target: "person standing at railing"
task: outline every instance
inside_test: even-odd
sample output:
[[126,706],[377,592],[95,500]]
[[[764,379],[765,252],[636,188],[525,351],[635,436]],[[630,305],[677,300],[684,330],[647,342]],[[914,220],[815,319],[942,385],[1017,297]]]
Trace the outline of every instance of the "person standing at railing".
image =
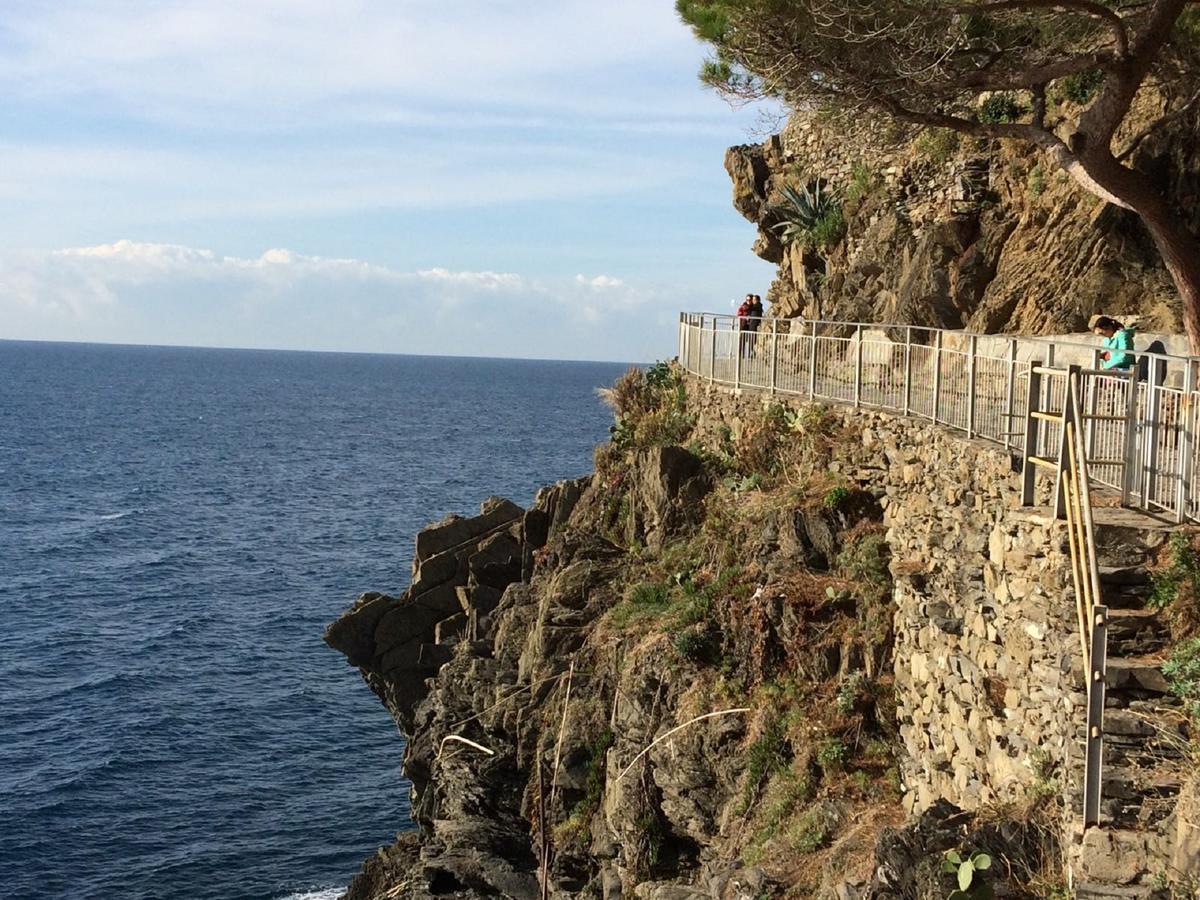
[[1094,316],[1089,325],[1094,333],[1103,338],[1102,345],[1104,349],[1100,354],[1100,364],[1103,369],[1114,369],[1124,371],[1133,367],[1135,363],[1134,348],[1134,332],[1132,328],[1126,328],[1121,322],[1106,316]]
[[764,311],[760,295],[749,295],[750,304],[746,322],[748,331],[750,332],[748,341],[749,345],[747,355],[752,358],[755,354],[757,335],[761,325]]
[[747,357],[751,339],[750,319],[753,302],[753,294],[747,294],[741,305],[737,308],[736,317],[736,326],[739,333],[739,355],[743,358]]

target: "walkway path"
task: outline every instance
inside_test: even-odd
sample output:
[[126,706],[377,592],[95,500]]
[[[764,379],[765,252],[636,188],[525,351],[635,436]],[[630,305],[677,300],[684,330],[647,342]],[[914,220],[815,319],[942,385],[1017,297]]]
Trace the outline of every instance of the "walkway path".
[[[1161,513],[1177,521],[1200,521],[1200,488],[1195,482],[1198,412],[1194,359],[1166,354],[1138,353],[1138,365],[1126,373],[1097,369],[1097,346],[1077,341],[985,335],[907,326],[763,319],[757,331],[738,331],[736,318],[703,313],[681,313],[679,325],[679,363],[693,374],[733,389],[756,388],[775,394],[882,409],[902,415],[933,421],[972,437],[995,442],[1024,457],[1031,366],[1080,366],[1089,468],[1093,483],[1119,492],[1125,505]],[[1062,379],[1046,379],[1035,409],[1062,409]],[[1034,456],[1056,452],[1060,438],[1057,425],[1047,422],[1041,428]]]

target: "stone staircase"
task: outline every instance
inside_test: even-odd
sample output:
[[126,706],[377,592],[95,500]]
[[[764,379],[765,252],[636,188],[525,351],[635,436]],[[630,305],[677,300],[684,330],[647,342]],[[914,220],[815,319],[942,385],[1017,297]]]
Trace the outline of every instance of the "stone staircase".
[[[1170,631],[1162,614],[1146,605],[1152,589],[1149,566],[1170,535],[1169,527],[1149,519],[1138,522],[1128,511],[1112,511],[1106,522],[1103,510],[1097,510],[1096,537],[1102,600],[1109,609],[1109,625],[1101,824],[1081,834],[1077,827],[1071,855],[1075,897],[1087,899],[1171,897],[1167,884],[1176,874],[1170,870],[1175,804],[1191,763],[1187,759],[1188,723],[1160,668],[1169,654]],[[1075,772],[1082,773],[1084,728],[1080,724],[1077,753],[1071,764]],[[1083,810],[1080,796],[1072,812],[1077,820]]]

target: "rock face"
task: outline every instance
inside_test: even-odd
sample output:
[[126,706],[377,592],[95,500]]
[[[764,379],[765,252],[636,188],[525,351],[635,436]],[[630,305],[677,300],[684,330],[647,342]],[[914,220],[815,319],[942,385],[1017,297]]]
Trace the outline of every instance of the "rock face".
[[[1107,789],[1106,828],[1078,834],[1079,652],[1062,524],[1019,507],[1017,479],[1005,452],[922,423],[849,407],[831,407],[805,422],[830,437],[827,448],[810,450],[827,487],[743,498],[753,517],[740,519],[727,509],[734,499],[691,448],[648,447],[628,452],[626,469],[547,487],[529,510],[492,498],[471,518],[451,517],[419,533],[411,587],[397,598],[367,593],[327,630],[326,640],[355,664],[409,738],[405,759],[419,835],[408,834],[367,861],[345,895],[350,900],[449,897],[565,897],[750,900],[783,895],[849,898],[945,897],[954,888],[940,868],[945,851],[988,851],[1027,882],[1067,859],[1099,896],[1153,896],[1155,872],[1185,870],[1195,862],[1196,786],[1163,766],[1162,728],[1151,720],[1165,689],[1160,671],[1140,657],[1162,648],[1162,632],[1138,606],[1146,557],[1161,545],[1162,533],[1101,530],[1107,576],[1130,614],[1113,616],[1109,755],[1122,766]],[[685,383],[694,448],[712,455],[734,436],[758,435],[766,398],[728,394],[695,380]],[[885,762],[848,772],[848,734]],[[1054,811],[1037,820],[1003,815],[1033,794]],[[646,590],[653,566],[675,586],[671,598]],[[721,576],[693,583],[688,568],[705,565]],[[871,789],[897,775],[891,794]]]
[[[1149,330],[1179,331],[1179,299],[1152,243],[1137,217],[1090,196],[1028,147],[1001,142],[961,141],[952,135],[917,131],[870,119],[845,123],[798,111],[782,132],[761,144],[732,147],[724,162],[733,183],[733,205],[760,229],[753,252],[780,267],[768,294],[772,315],[843,321],[887,322],[990,332],[1050,334],[1082,331],[1092,313],[1139,317],[1140,325]],[[834,246],[817,250],[781,245],[774,228],[783,185],[820,180],[843,198],[847,235]],[[1190,120],[1158,136],[1135,153],[1134,164],[1157,179],[1195,231],[1200,224],[1196,201],[1200,156],[1192,138],[1198,123]],[[1156,99],[1147,97],[1139,114],[1148,117]]]

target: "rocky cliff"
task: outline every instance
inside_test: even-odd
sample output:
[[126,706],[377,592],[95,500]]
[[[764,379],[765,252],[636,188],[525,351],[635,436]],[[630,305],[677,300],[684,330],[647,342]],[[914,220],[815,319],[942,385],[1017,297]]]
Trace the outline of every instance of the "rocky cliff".
[[[1095,199],[1045,162],[1037,151],[1016,142],[968,140],[948,131],[910,129],[865,117],[846,122],[813,111],[796,113],[783,131],[759,145],[734,147],[726,155],[736,209],[760,227],[755,253],[780,267],[768,294],[775,315],[962,328],[989,333],[1057,334],[1083,330],[1093,312],[1137,318],[1145,330],[1179,331],[1179,299],[1150,239],[1135,215]],[[1200,166],[1194,117],[1142,144],[1132,158],[1137,167],[1151,174],[1195,230],[1200,226]],[[780,242],[777,226],[784,187],[818,182],[840,198],[845,229],[822,247]],[[1159,109],[1154,97],[1144,97],[1126,127],[1133,133]]]
[[[915,423],[846,408],[787,408],[756,398],[731,398],[661,368],[624,377],[611,394],[619,416],[612,442],[598,449],[594,475],[545,488],[528,511],[494,498],[476,516],[436,522],[417,536],[412,585],[399,598],[368,593],[327,629],[326,640],[358,667],[409,739],[405,760],[417,829],[369,859],[345,895],[350,900],[433,897],[629,897],[675,900],[821,896],[844,898],[946,897],[956,877],[943,871],[945,853],[988,853],[999,864],[976,882],[1007,896],[1064,896],[1072,784],[1068,769],[1078,688],[1070,679],[1073,618],[1064,602],[1064,534],[1017,511],[1009,462],[1002,452]],[[1154,820],[1155,851],[1145,842],[1124,888],[1170,872],[1175,813]]]

